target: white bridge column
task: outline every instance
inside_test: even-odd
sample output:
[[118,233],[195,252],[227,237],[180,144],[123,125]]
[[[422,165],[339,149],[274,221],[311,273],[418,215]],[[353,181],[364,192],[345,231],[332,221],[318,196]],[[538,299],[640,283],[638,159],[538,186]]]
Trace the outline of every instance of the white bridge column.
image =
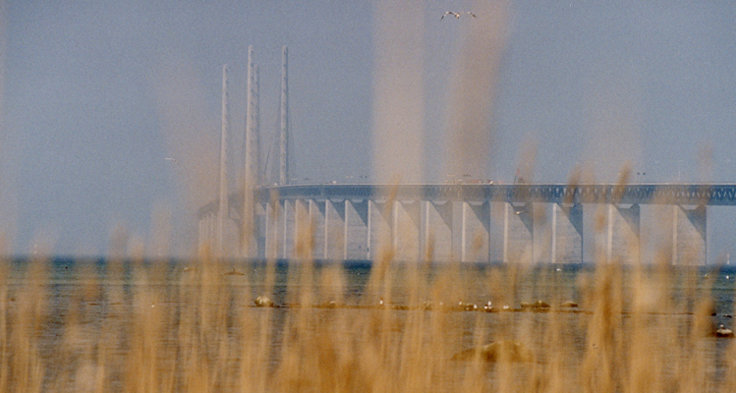
[[312,227],[312,234],[313,250],[312,257],[323,257],[323,251],[325,247],[325,230],[324,232],[325,224],[325,202],[312,199],[308,200],[308,220]]
[[433,261],[450,261],[452,257],[453,221],[453,203],[450,201],[423,201],[424,206],[423,211],[423,232],[421,242],[421,249],[423,253],[423,258],[427,258]]
[[309,207],[308,201],[302,199],[293,200],[293,220],[291,221],[293,226],[293,233],[291,257],[313,258],[313,234],[312,225],[309,219]]
[[344,259],[369,259],[370,243],[369,218],[368,209],[369,203],[367,200],[353,201],[349,200],[345,202],[344,240],[345,239]]
[[583,263],[583,206],[579,204],[566,205],[554,204],[552,214],[551,263]]
[[272,253],[273,248],[274,238],[272,235],[274,225],[273,216],[273,203],[265,203],[264,232],[264,255],[266,259],[275,258],[273,251]]
[[199,250],[202,251],[206,248],[213,252],[213,249],[215,238],[217,215],[211,213],[207,213],[200,217],[198,225],[199,229]]
[[210,251],[214,253],[216,249],[214,249],[216,242],[218,222],[218,214],[214,212],[208,215],[208,247],[210,247]]
[[393,203],[385,202],[381,202],[370,200],[368,207],[369,232],[368,235],[369,249],[370,251],[368,259],[374,259],[380,255],[378,253],[389,247],[393,247],[394,239],[394,234],[392,233],[393,225]]
[[471,203],[467,201],[463,201],[461,205],[460,244],[460,260],[463,261],[473,262],[490,261],[490,248],[491,216],[490,203],[486,201],[476,204]]
[[532,203],[528,203],[521,205],[515,205],[507,202],[505,206],[504,218],[503,263],[530,263],[534,261],[534,207]]
[[688,207],[677,205],[673,206],[672,251],[672,264],[681,265],[703,265],[706,263],[707,253],[706,231],[707,227],[707,210],[706,206]]
[[623,207],[619,205],[609,204],[608,208],[606,254],[607,260],[610,261],[614,258],[620,258],[623,263],[638,263],[640,260],[640,207],[637,203],[628,207]]
[[265,222],[265,256],[268,258],[279,258],[279,254],[283,248],[282,243],[283,237],[281,234],[283,229],[282,212],[283,214],[282,204],[277,200],[273,200],[266,204]]
[[266,246],[267,230],[266,226],[267,222],[268,207],[268,203],[256,203],[255,207],[254,222],[254,231],[253,235],[255,242],[253,249],[254,253],[251,257],[264,258],[266,255]]
[[282,238],[281,243],[282,248],[281,253],[281,258],[286,259],[291,256],[291,247],[293,240],[293,232],[291,229],[293,228],[294,212],[294,205],[293,201],[283,200],[281,206],[281,210],[282,214],[281,218],[282,222],[282,228],[280,234]]
[[201,253],[204,248],[205,240],[205,221],[203,217],[199,215],[198,220],[198,237],[197,250]]
[[344,255],[344,245],[345,241],[344,237],[345,225],[345,201],[332,201],[328,199],[324,204],[324,242],[322,252],[324,259],[341,259]]
[[393,203],[392,226],[392,242],[397,260],[411,261],[415,261],[419,259],[420,241],[419,233],[420,223],[420,201],[401,201]]

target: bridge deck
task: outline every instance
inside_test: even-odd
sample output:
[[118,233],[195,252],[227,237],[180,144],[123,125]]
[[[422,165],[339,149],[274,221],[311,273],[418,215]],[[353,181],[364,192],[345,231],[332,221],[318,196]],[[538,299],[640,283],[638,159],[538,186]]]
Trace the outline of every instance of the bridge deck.
[[[528,202],[573,204],[578,203],[662,204],[727,206],[736,205],[736,184],[638,184],[634,185],[590,184],[571,185],[567,184],[530,184],[518,185],[478,184],[437,184],[403,185],[324,184],[322,185],[296,185],[260,187],[256,191],[258,203],[265,203],[274,198],[281,200],[311,199],[318,200],[387,200],[393,198],[400,201],[406,200],[460,201],[477,202],[490,201],[519,203]],[[242,204],[242,191],[230,194],[230,203],[236,206]],[[200,208],[199,214],[218,208],[216,200]]]

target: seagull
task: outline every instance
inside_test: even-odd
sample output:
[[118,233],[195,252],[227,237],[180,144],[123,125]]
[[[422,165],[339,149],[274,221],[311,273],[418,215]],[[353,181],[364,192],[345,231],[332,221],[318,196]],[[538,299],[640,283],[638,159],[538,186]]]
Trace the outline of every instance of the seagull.
[[178,161],[175,158],[171,157],[165,157],[164,160],[169,161],[173,163],[175,163]]
[[474,18],[475,18],[478,16],[472,12],[468,11],[465,13],[473,17]]
[[460,13],[452,11],[447,11],[441,16],[441,20],[444,19],[445,16],[451,15],[455,17],[457,19],[459,19],[461,15],[460,14]]

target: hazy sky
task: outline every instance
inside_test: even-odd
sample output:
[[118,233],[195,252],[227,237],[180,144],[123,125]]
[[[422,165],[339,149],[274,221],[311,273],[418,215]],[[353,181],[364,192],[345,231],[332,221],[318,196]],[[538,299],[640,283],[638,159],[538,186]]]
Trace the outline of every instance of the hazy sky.
[[[303,182],[350,181],[350,176],[372,175],[373,137],[376,69],[390,64],[376,39],[378,22],[407,8],[388,3],[329,1],[6,1],[2,7],[1,72],[0,216],[13,253],[27,253],[34,239],[44,239],[59,254],[105,254],[112,229],[120,224],[145,244],[151,244],[152,216],[165,223],[170,213],[173,252],[181,252],[192,242],[195,208],[214,196],[220,120],[221,67],[229,64],[233,145],[238,149],[244,124],[245,76],[248,45],[253,45],[260,72],[262,146],[269,147],[277,127],[281,45],[289,46],[291,123],[294,145],[294,176]],[[446,152],[453,85],[463,58],[495,72],[488,110],[490,143],[487,166],[471,176],[510,182],[520,166],[538,182],[564,182],[575,166],[583,166],[591,180],[611,182],[624,162],[630,162],[638,182],[665,182],[679,179],[736,182],[736,51],[736,5],[729,1],[512,1],[495,34],[503,34],[503,46],[491,66],[484,56],[474,56],[465,36],[478,24],[500,23],[498,16],[468,2],[429,0],[397,18],[421,29],[414,64],[420,85],[424,180],[443,181],[447,173],[441,159]],[[477,17],[439,19],[447,10],[476,11]],[[710,218],[709,227],[732,232],[733,224]],[[733,238],[715,235],[720,248],[732,246]],[[398,32],[392,40],[406,46],[409,36]]]

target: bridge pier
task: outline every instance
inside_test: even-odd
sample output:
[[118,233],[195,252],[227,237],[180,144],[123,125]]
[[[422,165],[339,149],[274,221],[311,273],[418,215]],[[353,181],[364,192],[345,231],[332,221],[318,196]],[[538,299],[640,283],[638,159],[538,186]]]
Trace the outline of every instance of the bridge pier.
[[420,249],[420,239],[419,235],[420,231],[420,201],[397,201],[393,203],[392,224],[392,243],[397,259],[407,261],[413,261],[418,260]]
[[640,206],[636,204],[626,207],[616,204],[608,204],[606,235],[606,251],[605,255],[607,260],[611,261],[615,258],[620,258],[623,263],[640,263]]
[[324,230],[323,234],[324,242],[322,252],[324,259],[337,259],[344,258],[346,237],[345,234],[345,209],[346,201],[334,201],[327,199],[324,203]]
[[313,247],[311,258],[321,257],[326,244],[326,240],[323,229],[325,225],[325,203],[323,203],[314,199],[309,199],[308,204],[308,222],[311,224],[312,228],[311,234]]
[[264,254],[267,259],[277,258],[276,251],[278,247],[274,247],[278,236],[274,231],[277,227],[274,223],[278,221],[277,220],[273,201],[270,201],[265,204],[264,231]]
[[[369,201],[365,200],[345,200],[344,212],[344,232],[345,246],[343,259],[366,259],[370,258],[370,236],[368,222],[368,209]],[[364,239],[359,242],[353,239]]]
[[312,224],[310,220],[309,211],[309,201],[301,199],[293,200],[293,236],[291,250],[290,257],[313,258],[314,254],[314,232]]
[[253,257],[262,258],[266,257],[266,236],[267,232],[266,225],[267,209],[268,203],[256,203],[255,207],[254,220],[253,238],[255,242],[251,254],[243,255],[246,258],[251,258]]
[[554,203],[552,209],[551,261],[553,263],[583,263],[583,206],[580,204],[562,204]]
[[204,249],[206,242],[206,234],[205,230],[206,224],[206,220],[202,217],[200,217],[198,221],[198,237],[197,250],[201,253]]
[[534,203],[528,203],[516,205],[511,203],[506,203],[504,213],[503,250],[503,263],[531,263],[535,261],[534,256]]
[[[284,200],[281,204],[281,211],[282,229],[280,233],[281,237],[281,258],[285,259],[291,257],[290,246],[293,240],[293,232],[289,229],[293,227],[294,211],[293,207],[294,207],[293,201]],[[293,225],[290,226],[290,221]]]
[[705,265],[707,254],[706,232],[707,224],[707,210],[706,206],[701,205],[694,207],[689,207],[678,205],[672,206],[673,214],[672,243],[672,265]]
[[468,201],[461,201],[461,208],[460,237],[460,260],[464,262],[471,262],[490,261],[491,210],[489,201],[477,203],[472,203]]
[[215,241],[215,237],[217,216],[215,214],[207,213],[199,222],[199,240],[198,245],[200,251],[205,249],[205,247],[209,247],[211,252]]
[[383,202],[368,200],[368,233],[369,255],[368,259],[374,259],[379,256],[378,252],[386,251],[388,247],[392,247],[394,238],[392,221],[393,209],[392,202],[383,201]]
[[431,261],[440,260],[438,261],[451,260],[452,256],[453,222],[453,203],[450,201],[423,201],[424,206],[423,217],[423,234],[421,243],[422,257]]

